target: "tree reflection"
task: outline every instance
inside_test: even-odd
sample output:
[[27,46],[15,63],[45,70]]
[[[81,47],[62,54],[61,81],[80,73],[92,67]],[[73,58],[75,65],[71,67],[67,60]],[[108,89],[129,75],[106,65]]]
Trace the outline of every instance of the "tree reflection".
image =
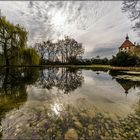
[[49,67],[49,68],[42,70],[41,70],[40,74],[40,78],[38,80],[36,84],[36,86],[40,86],[42,88],[52,89],[53,87],[57,87],[59,91],[60,90],[64,92],[64,93],[68,93],[75,90],[76,89],[81,86],[84,79],[82,75],[82,71],[74,68],[68,68],[64,67],[60,68],[56,67]]
[[123,73],[114,70],[110,70],[109,73],[122,87],[124,89],[126,96],[129,92],[129,90],[133,88],[134,90],[136,87],[140,87],[140,82],[138,81],[132,81],[123,79],[119,79],[115,78],[117,75],[121,75]]
[[60,74],[62,76],[58,77],[57,84],[56,86],[60,89],[64,91],[64,93],[68,93],[75,90],[76,89],[81,86],[84,79],[82,75],[82,72],[76,69],[62,68]]
[[[23,68],[4,68],[0,69],[0,121],[1,123],[1,119],[5,116],[6,112],[8,112],[13,109],[15,108],[19,109],[18,108],[26,102],[27,98],[26,88],[28,84],[29,85],[35,83],[35,82],[38,78],[39,74],[38,70],[34,68],[25,68],[21,67]],[[2,135],[1,133],[0,136]]]
[[5,68],[1,69],[0,78],[1,76],[0,83],[0,93],[3,94],[14,94],[16,90],[17,91],[22,89],[26,89],[26,86],[31,84],[35,83],[35,82],[37,79],[39,75],[38,69],[32,68],[28,68],[19,67],[15,68]]

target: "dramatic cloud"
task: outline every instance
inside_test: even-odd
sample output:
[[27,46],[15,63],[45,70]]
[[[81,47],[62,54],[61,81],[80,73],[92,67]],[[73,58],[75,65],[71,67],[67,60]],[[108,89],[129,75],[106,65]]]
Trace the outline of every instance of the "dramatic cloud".
[[128,18],[126,14],[122,13],[121,9],[122,1],[63,1],[10,1],[0,1],[0,9],[2,10],[2,14],[6,16],[8,20],[16,24],[20,24],[28,30],[29,34],[29,44],[33,44],[40,41],[49,39],[56,40],[65,36],[66,35],[73,37],[84,45],[85,49],[85,57],[95,57],[96,55],[105,56],[110,56],[117,52],[118,48],[124,40],[127,32],[130,36],[131,41],[139,41],[135,33],[132,29],[132,24]]

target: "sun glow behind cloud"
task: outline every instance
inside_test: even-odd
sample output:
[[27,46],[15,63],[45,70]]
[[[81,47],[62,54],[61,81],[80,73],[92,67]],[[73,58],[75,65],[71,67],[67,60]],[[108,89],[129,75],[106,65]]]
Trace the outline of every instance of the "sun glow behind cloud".
[[56,13],[54,17],[52,19],[53,24],[57,27],[60,28],[64,27],[65,19],[61,14],[62,13]]
[[136,38],[136,34],[131,28],[132,24],[126,15],[121,11],[122,1],[63,1],[20,1],[16,2],[8,1],[0,1],[0,9],[2,9],[2,15],[6,15],[7,19],[17,24],[18,23],[24,26],[28,30],[29,34],[29,44],[33,44],[40,41],[50,39],[58,40],[56,39],[61,38],[66,35],[73,37],[79,42],[83,43],[85,50],[85,56],[90,57],[98,55],[105,56],[110,56],[117,51],[119,46],[125,38],[126,33],[129,33],[131,40],[137,42],[139,38]]

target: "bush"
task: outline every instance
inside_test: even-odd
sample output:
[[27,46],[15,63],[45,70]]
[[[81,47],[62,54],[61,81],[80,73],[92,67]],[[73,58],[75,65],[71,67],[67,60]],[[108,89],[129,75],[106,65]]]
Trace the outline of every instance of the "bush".
[[129,53],[123,52],[119,52],[116,56],[112,56],[114,57],[110,60],[110,65],[115,66],[123,66],[124,67],[129,66],[133,66],[137,65],[138,58],[135,56],[130,55]]

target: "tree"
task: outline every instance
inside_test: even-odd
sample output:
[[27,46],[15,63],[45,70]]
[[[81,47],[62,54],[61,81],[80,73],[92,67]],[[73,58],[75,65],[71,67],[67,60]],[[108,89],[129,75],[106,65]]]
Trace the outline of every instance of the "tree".
[[110,60],[110,65],[115,66],[125,66],[123,67],[128,66],[135,66],[137,63],[137,58],[136,57],[129,54],[130,53],[123,52],[119,52],[116,56],[112,56],[114,57]]
[[133,27],[135,31],[136,29],[136,31],[140,30],[140,1],[139,0],[135,0],[131,1],[129,0],[127,0],[123,2],[122,12],[123,11],[124,12],[128,12],[129,16],[129,18],[133,21],[135,21],[135,26]]
[[21,65],[39,65],[40,60],[39,56],[36,51],[32,48],[24,48],[21,52]]
[[64,39],[60,40],[59,40],[57,45],[58,45],[59,52],[61,56],[61,62],[64,63],[70,63],[68,62],[72,63],[78,59],[80,59],[82,56],[84,52],[84,50],[82,44],[77,42],[75,39],[69,38],[67,35]]
[[37,51],[41,58],[41,64],[44,64],[46,59],[48,62],[54,62],[56,60],[57,54],[57,49],[55,43],[51,43],[53,42],[49,40],[47,41],[45,41],[40,43],[36,43],[35,46],[36,51]]
[[137,59],[137,65],[139,65],[140,67],[140,47],[138,46],[137,46],[132,49],[131,50],[131,55],[135,56]]
[[133,47],[135,48],[131,49],[131,54],[139,58],[140,60],[140,47],[139,46],[137,47]]
[[63,40],[58,40],[57,44],[58,56],[61,60],[60,60],[63,64],[65,61],[65,54],[63,50]]
[[3,54],[0,54],[0,65],[4,65],[4,59]]
[[79,43],[73,39],[68,37],[64,37],[66,38],[59,40],[55,43],[54,43],[51,41],[50,40],[39,43],[37,43],[35,44],[35,48],[40,56],[41,58],[41,64],[45,64],[45,61],[47,64],[58,63],[56,64],[61,63],[73,63],[78,60],[81,59],[84,52],[84,51],[83,47],[81,43]]
[[35,49],[39,55],[40,57],[40,63],[43,64],[44,62],[45,57],[46,53],[46,49],[47,51],[46,47],[46,43],[44,42],[42,43],[36,43],[34,49],[35,47]]
[[4,55],[5,63],[8,67],[10,65],[10,61],[15,57],[15,52],[17,52],[19,48],[22,48],[26,46],[27,38],[27,34],[26,30],[22,27],[21,27],[18,25],[14,25],[8,21],[7,21],[5,17],[0,17],[0,47]]
[[48,58],[48,62],[54,62],[55,61],[56,53],[56,47],[54,43],[53,43],[49,40],[46,42],[45,42],[47,54]]

